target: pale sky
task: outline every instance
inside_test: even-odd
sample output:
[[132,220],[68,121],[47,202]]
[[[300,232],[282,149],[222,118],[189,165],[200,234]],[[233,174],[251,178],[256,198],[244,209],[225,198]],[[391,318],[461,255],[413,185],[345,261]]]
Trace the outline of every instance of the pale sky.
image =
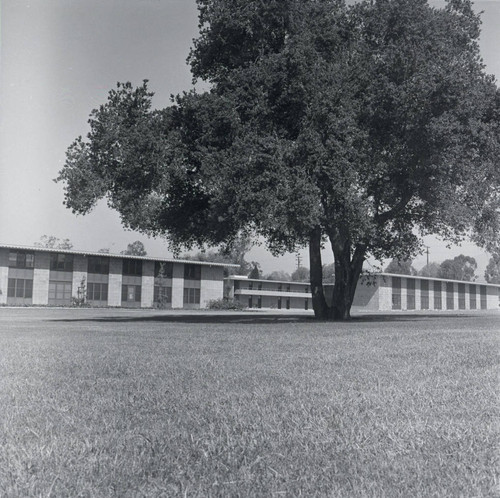
[[[90,111],[106,100],[107,94],[118,82],[130,81],[136,85],[149,78],[151,88],[156,94],[153,105],[160,108],[168,105],[170,95],[191,88],[191,75],[185,61],[193,38],[197,36],[197,14],[195,0],[1,0],[0,111],[0,244],[32,245],[44,234],[71,239],[76,250],[97,250],[106,246],[113,252],[124,250],[129,242],[142,240],[150,256],[169,256],[166,243],[160,239],[150,239],[140,234],[124,230],[116,213],[108,209],[103,201],[90,215],[77,217],[63,206],[63,187],[52,181],[64,164],[66,149],[76,137],[88,133],[87,121]],[[484,11],[481,49],[488,71],[500,78],[500,0],[475,1],[476,10]],[[469,243],[448,249],[444,243],[429,238],[430,261],[441,261],[462,253],[476,257],[479,265],[478,275],[482,279],[489,255]],[[265,273],[278,269],[291,272],[295,269],[295,255],[272,258],[263,247],[256,247],[246,258],[259,261]],[[424,254],[414,262],[417,269],[425,264]],[[324,251],[324,263],[332,262],[331,251]],[[301,252],[304,267],[308,265],[307,249]]]

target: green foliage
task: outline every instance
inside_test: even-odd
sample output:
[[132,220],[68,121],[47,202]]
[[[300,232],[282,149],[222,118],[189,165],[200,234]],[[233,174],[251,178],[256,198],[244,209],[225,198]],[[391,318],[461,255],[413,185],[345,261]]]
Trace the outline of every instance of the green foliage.
[[495,284],[500,284],[500,253],[496,254],[493,254],[488,263],[485,272],[485,278],[487,282]]
[[439,273],[440,268],[440,264],[435,262],[429,262],[431,263],[425,265],[418,273],[418,275],[426,277],[435,278],[437,278]]
[[77,288],[77,295],[72,297],[72,306],[81,307],[87,307],[89,306],[87,302],[87,292],[86,279],[87,278],[83,277],[78,287]]
[[278,281],[291,281],[291,277],[289,273],[280,270],[276,270],[264,276],[263,278],[267,280]]
[[475,270],[477,269],[477,263],[474,257],[466,256],[461,254],[453,259],[449,259],[442,262],[439,269],[437,278],[450,279],[466,281],[472,281],[476,280]]
[[71,250],[73,247],[73,245],[69,239],[60,239],[52,235],[44,235],[40,237],[40,241],[34,243],[34,247],[49,248],[53,249],[53,248],[65,250]]
[[386,273],[406,275],[417,275],[417,271],[415,269],[412,265],[412,260],[402,260],[394,258],[384,270]]
[[[153,111],[147,83],[137,88],[126,82],[110,92],[107,103],[92,112],[87,140],[79,138],[68,149],[66,163],[57,180],[65,182],[65,204],[78,213],[87,213],[102,196],[119,212],[126,226],[152,235],[167,235],[173,247],[215,246],[233,241],[242,232],[263,236],[275,255],[309,245],[313,303],[317,317],[347,318],[365,257],[409,259],[420,251],[422,235],[433,233],[455,243],[472,233],[477,243],[491,249],[500,242],[500,95],[493,78],[485,74],[478,47],[480,20],[467,0],[451,0],[444,9],[431,8],[425,0],[362,1],[348,7],[342,0],[199,0],[200,32],[189,57],[194,77],[206,81],[210,89],[204,93],[188,92],[174,98],[171,107]],[[331,304],[323,300],[320,248],[328,239],[332,247],[337,277]]]
[[298,267],[291,275],[291,279],[292,281],[301,282],[309,282],[310,278],[310,272],[308,268],[302,267]]
[[331,284],[335,282],[335,265],[336,264],[332,263],[330,264],[326,264],[322,266],[322,273],[323,283],[329,283]]
[[262,271],[259,263],[257,262],[252,262],[252,269],[248,275],[248,278],[253,279],[261,279],[262,277]]
[[128,244],[127,249],[123,251],[121,251],[121,254],[128,255],[142,256],[146,256],[147,254],[144,244],[140,241],[135,241],[135,242]]
[[215,310],[230,310],[241,311],[247,307],[239,301],[234,299],[224,298],[222,299],[210,300],[207,304],[208,309]]
[[253,244],[249,236],[243,234],[239,234],[227,243],[222,245],[217,251],[204,249],[194,254],[186,254],[182,256],[183,259],[222,263],[237,264],[240,268],[225,268],[224,271],[225,276],[236,274],[237,275],[247,275],[251,270],[252,265],[260,265],[255,262],[249,263],[245,258],[246,253],[249,251]]

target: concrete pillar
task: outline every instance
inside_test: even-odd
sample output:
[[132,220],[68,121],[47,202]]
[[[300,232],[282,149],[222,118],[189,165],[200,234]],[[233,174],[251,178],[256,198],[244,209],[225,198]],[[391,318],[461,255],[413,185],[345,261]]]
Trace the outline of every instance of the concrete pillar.
[[33,276],[33,297],[32,301],[33,305],[47,305],[48,303],[50,269],[50,253],[37,252],[35,255],[35,266]]
[[421,279],[415,279],[415,310],[420,310],[422,309],[421,304]]
[[154,292],[154,277],[155,261],[143,261],[142,268],[141,295],[141,307],[149,308],[153,306]]
[[183,308],[184,282],[184,263],[173,263],[172,288],[172,308]]
[[108,291],[108,306],[121,306],[122,275],[122,258],[110,258],[109,274]]
[[407,279],[403,277],[401,277],[401,310],[407,310]]
[[9,250],[4,248],[0,250],[0,304],[7,304],[8,282],[8,273],[9,269],[8,266],[8,262]]

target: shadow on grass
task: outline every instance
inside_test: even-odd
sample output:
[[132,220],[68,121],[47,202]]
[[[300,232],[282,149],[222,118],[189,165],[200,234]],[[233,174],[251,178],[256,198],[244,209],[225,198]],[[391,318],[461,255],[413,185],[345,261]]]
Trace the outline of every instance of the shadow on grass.
[[[170,314],[166,311],[164,314],[132,316],[113,316],[66,318],[53,318],[46,321],[59,322],[85,322],[124,323],[177,323],[210,324],[265,324],[288,323],[337,323],[332,321],[317,320],[311,315],[278,314],[266,313],[254,313],[250,312],[242,313],[213,314],[209,312],[205,313]],[[468,314],[439,313],[431,314],[414,313],[416,314],[378,314],[356,315],[352,317],[350,321],[339,322],[342,323],[390,322],[411,322],[427,320],[456,318],[461,319],[474,317],[478,315]]]

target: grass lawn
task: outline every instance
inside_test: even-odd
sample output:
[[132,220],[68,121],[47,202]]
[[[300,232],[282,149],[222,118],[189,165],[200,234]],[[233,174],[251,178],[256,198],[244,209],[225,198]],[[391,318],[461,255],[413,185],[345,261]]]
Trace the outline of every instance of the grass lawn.
[[500,315],[424,316],[373,317],[342,324],[317,323],[306,317],[290,319],[257,314],[211,315],[207,323],[201,314],[180,315],[149,311],[0,309],[0,497],[51,496],[334,496],[469,497],[498,496],[500,414],[498,365],[500,338]]

